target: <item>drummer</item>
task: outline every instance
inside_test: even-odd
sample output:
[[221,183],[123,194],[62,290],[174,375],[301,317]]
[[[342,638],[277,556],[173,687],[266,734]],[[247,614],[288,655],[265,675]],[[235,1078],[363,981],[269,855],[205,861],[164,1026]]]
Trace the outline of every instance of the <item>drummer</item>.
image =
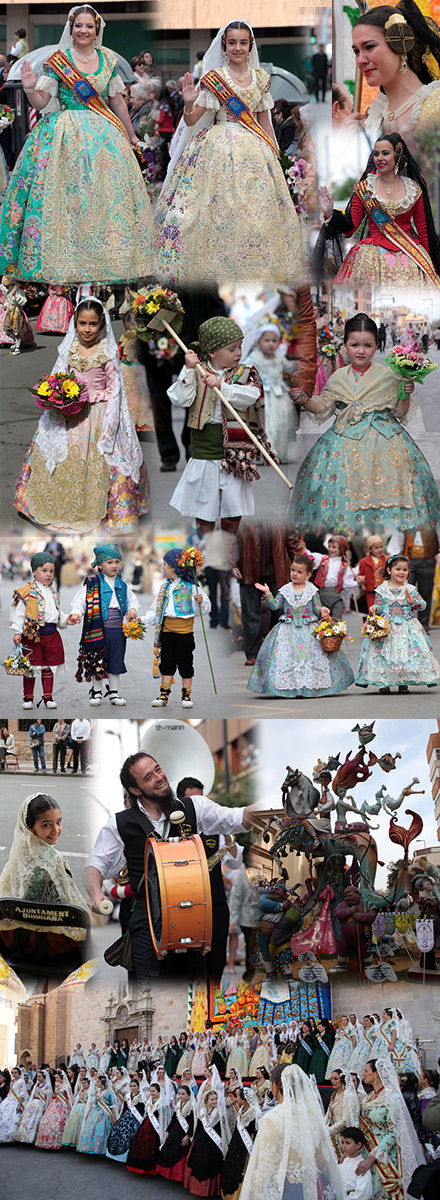
[[[120,773],[121,784],[129,799],[129,807],[111,817],[100,831],[85,870],[85,882],[94,910],[98,911],[104,896],[102,889],[103,880],[114,874],[124,853],[126,859],[130,885],[134,894],[128,927],[132,940],[135,974],[140,983],[160,976],[160,965],[150,933],[143,876],[145,843],[148,837],[155,836],[162,841],[176,835],[179,828],[170,823],[170,814],[177,808],[184,813],[183,825],[185,836],[196,833],[209,837],[219,835],[220,848],[224,845],[226,836],[247,831],[252,828],[254,807],[234,808],[220,806],[206,796],[196,795],[177,800],[159,763],[151,756],[142,751],[126,758]],[[225,856],[225,863],[233,869],[241,865],[241,854],[235,844]],[[214,927],[212,940],[215,946],[217,932]]]

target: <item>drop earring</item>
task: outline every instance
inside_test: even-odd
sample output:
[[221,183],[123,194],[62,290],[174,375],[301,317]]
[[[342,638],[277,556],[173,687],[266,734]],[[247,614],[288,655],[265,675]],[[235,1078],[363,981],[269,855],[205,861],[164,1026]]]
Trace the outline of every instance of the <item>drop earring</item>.
[[406,53],[402,56],[402,64],[400,68],[400,72],[403,76],[407,73],[408,69],[408,65]]

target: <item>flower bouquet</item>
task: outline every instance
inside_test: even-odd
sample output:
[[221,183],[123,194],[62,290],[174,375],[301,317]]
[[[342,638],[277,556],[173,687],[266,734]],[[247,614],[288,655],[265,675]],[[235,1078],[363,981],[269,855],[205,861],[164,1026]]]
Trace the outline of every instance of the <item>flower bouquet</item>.
[[[423,383],[426,376],[436,369],[437,365],[420,349],[412,345],[398,344],[383,358],[392,371],[404,381],[412,381]],[[399,388],[399,399],[404,397],[403,388]]]
[[345,622],[340,620],[334,622],[331,617],[320,621],[313,632],[315,637],[320,641],[321,647],[326,653],[331,653],[340,650],[343,640],[350,640],[347,630],[347,626]]
[[58,413],[66,420],[78,414],[88,400],[88,390],[86,384],[77,379],[74,371],[66,372],[55,372],[48,376],[45,376],[31,388],[27,388],[36,399],[38,407]]
[[365,622],[362,629],[362,637],[369,637],[373,640],[383,638],[389,635],[391,628],[391,623],[387,618],[378,615],[374,613],[370,613]]
[[[203,565],[203,556],[199,550],[193,547],[183,551],[179,560],[179,566],[183,569],[192,573],[195,586],[197,587],[196,571]],[[202,611],[200,607],[200,614],[205,644],[215,694],[217,695],[217,691],[213,669],[209,651]]]
[[10,655],[0,664],[4,667],[7,674],[13,676],[26,676],[30,678],[35,677],[35,670],[32,666],[29,655],[29,651],[25,654],[21,645],[14,648]]
[[146,625],[141,619],[136,618],[129,621],[125,618],[123,622],[123,632],[127,639],[138,640],[143,640],[146,630]]
[[136,334],[143,341],[148,342],[148,349],[156,359],[171,359],[177,354],[179,347],[175,340],[162,328],[155,329],[151,327],[152,318],[160,312],[165,310],[170,313],[170,320],[178,334],[182,327],[184,312],[178,296],[169,289],[157,285],[152,287],[145,287],[132,294],[132,310],[135,320]]
[[0,103],[0,133],[15,121],[15,114],[13,110],[8,106]]
[[335,335],[326,325],[319,331],[319,350],[324,356],[334,359],[340,350],[342,343],[342,338]]
[[280,157],[284,172],[287,185],[294,205],[298,215],[308,211],[312,194],[313,176],[313,172],[309,163],[305,159],[300,158],[293,161],[287,156]]

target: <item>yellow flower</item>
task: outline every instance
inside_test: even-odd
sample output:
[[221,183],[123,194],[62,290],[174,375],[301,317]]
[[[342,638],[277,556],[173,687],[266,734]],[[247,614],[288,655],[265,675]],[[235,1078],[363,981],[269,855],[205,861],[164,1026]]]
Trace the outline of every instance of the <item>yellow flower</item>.
[[38,395],[45,397],[51,394],[52,390],[50,386],[47,381],[44,381],[38,386],[37,391]]
[[71,380],[65,380],[63,384],[63,390],[66,396],[71,399],[75,399],[79,394],[79,388],[77,383]]
[[151,301],[146,305],[146,312],[150,314],[153,314],[158,311],[159,306],[158,304]]

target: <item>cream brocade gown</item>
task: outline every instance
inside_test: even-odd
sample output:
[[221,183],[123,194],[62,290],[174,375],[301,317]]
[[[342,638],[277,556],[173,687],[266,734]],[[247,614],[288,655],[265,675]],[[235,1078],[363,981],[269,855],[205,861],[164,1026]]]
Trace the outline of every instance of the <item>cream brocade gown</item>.
[[[301,282],[305,274],[305,259],[301,226],[276,154],[264,140],[234,119],[204,85],[202,79],[197,104],[214,112],[214,126],[193,136],[164,186],[156,209],[155,232],[158,272],[171,283],[213,284],[222,279],[242,281],[248,279]],[[252,70],[252,83],[240,90],[223,67],[218,72],[257,119],[259,113],[270,110],[274,103],[269,91],[269,76],[263,68]]]
[[36,523],[65,533],[92,531],[100,525],[110,529],[132,530],[136,528],[139,515],[149,510],[148,480],[145,465],[141,469],[139,483],[118,472],[117,468],[110,465],[97,448],[102,434],[106,403],[114,382],[114,365],[108,358],[104,345],[99,344],[94,355],[83,357],[76,338],[69,352],[69,367],[74,369],[78,378],[87,385],[90,402],[84,405],[80,413],[66,421],[68,452],[65,460],[57,463],[53,472],[49,473],[44,456],[37,442],[37,434],[32,440],[17,482],[14,505],[22,513]]

